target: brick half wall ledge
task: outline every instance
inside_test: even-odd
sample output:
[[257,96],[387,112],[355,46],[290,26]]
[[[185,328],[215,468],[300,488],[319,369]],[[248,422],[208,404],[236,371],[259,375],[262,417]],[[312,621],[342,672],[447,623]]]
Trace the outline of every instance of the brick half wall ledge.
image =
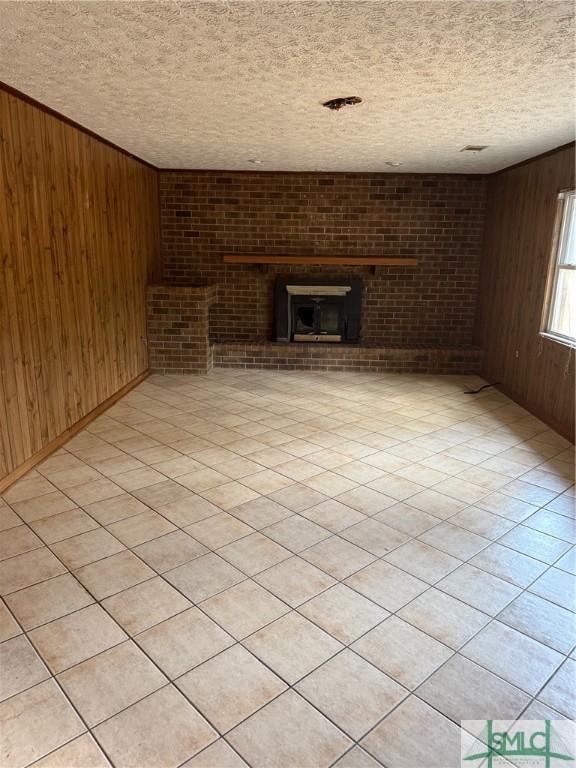
[[209,317],[210,307],[217,299],[218,289],[216,285],[199,286],[191,285],[150,285],[147,290],[147,314],[149,366],[153,372],[169,374],[208,373],[213,367],[213,349],[209,339]]

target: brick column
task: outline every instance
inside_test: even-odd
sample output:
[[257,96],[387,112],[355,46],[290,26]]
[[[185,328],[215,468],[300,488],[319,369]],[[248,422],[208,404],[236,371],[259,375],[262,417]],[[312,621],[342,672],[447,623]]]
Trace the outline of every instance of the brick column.
[[147,288],[147,304],[149,365],[151,371],[167,374],[206,373],[212,369],[213,357],[212,346],[209,340],[209,308],[217,296],[217,286],[190,286],[154,285]]

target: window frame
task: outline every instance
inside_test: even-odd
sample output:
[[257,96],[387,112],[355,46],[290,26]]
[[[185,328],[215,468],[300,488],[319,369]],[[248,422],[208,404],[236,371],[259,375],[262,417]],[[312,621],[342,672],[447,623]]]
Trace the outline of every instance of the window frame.
[[567,346],[576,347],[576,337],[567,336],[550,329],[551,325],[559,282],[559,274],[561,269],[576,270],[576,265],[564,265],[560,264],[561,248],[563,243],[566,220],[567,200],[572,200],[571,206],[576,207],[576,189],[564,189],[558,194],[555,220],[550,260],[546,284],[546,288],[540,330],[540,335]]

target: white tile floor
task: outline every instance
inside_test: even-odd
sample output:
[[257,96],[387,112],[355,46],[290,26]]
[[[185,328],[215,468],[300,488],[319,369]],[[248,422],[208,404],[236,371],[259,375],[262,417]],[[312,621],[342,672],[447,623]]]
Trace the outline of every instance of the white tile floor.
[[461,719],[574,716],[575,661],[573,451],[565,440],[493,389],[472,397],[462,392],[474,377],[217,371],[206,377],[151,377],[3,495],[0,506],[0,715],[2,767],[119,768],[328,767],[445,768],[458,767]]

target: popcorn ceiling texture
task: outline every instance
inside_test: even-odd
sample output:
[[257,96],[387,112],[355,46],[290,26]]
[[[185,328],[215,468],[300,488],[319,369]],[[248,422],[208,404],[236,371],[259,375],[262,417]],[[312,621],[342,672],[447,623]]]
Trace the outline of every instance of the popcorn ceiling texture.
[[[376,345],[429,345],[471,346],[476,303],[485,203],[485,178],[477,175],[356,174],[284,174],[196,172],[162,172],[160,176],[161,244],[165,282],[219,285],[218,301],[211,307],[210,336],[215,341],[260,341],[273,339],[273,284],[276,276],[288,273],[323,276],[352,275],[363,277],[362,343]],[[269,266],[265,272],[252,265],[225,265],[221,258],[228,253],[279,255],[380,256],[416,257],[420,262],[414,267],[377,267],[374,276],[369,267],[327,267]]]
[[[247,169],[250,159],[260,159],[267,170],[387,171],[386,161],[402,161],[404,171],[484,173],[495,170],[570,141],[573,137],[574,12],[571,0],[441,1],[358,2],[354,0],[284,2],[280,0],[198,2],[2,2],[0,33],[0,79],[159,167]],[[335,113],[320,106],[327,98],[360,95],[364,103]],[[490,145],[485,152],[473,156],[459,151],[466,144]]]

